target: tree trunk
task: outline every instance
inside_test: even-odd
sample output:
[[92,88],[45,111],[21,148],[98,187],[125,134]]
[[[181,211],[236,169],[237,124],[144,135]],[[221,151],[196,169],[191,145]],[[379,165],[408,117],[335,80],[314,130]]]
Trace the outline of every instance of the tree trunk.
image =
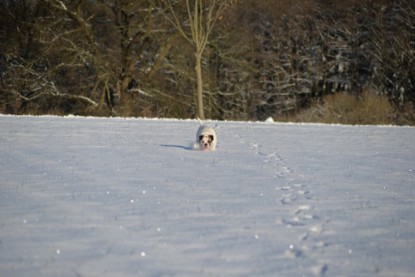
[[195,67],[197,79],[197,109],[198,117],[202,120],[206,119],[205,118],[204,114],[203,95],[203,89],[202,70],[202,65],[201,61],[202,57],[202,53],[196,53],[196,67]]

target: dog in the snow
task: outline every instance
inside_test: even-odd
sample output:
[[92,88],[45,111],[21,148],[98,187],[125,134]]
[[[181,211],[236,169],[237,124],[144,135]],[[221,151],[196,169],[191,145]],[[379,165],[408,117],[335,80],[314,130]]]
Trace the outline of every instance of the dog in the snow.
[[217,137],[215,129],[211,127],[207,126],[202,123],[200,119],[198,119],[200,124],[200,126],[197,131],[196,136],[196,142],[194,146],[195,151],[196,150],[207,151],[212,151],[216,150],[217,141]]

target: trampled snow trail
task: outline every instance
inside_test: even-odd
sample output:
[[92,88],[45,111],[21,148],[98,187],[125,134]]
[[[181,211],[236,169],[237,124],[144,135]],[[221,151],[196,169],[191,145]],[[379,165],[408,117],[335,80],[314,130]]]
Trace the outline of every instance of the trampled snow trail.
[[246,123],[218,122],[218,151],[210,153],[189,150],[199,123],[195,121],[41,117],[22,117],[2,116],[0,120],[0,174],[3,180],[0,189],[0,276],[334,276],[410,276],[415,270],[415,190],[414,179],[415,161],[414,128]]

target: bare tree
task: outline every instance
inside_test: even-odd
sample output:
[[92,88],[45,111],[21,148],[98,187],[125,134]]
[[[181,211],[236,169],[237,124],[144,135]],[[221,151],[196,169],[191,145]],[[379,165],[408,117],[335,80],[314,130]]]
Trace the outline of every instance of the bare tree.
[[140,87],[148,79],[147,75],[154,69],[146,65],[149,49],[154,49],[153,25],[155,20],[154,13],[155,8],[152,0],[144,1],[103,0],[96,2],[92,2],[84,0],[71,1],[57,0],[46,0],[52,9],[48,9],[52,15],[44,19],[39,29],[41,43],[44,47],[44,54],[49,57],[52,64],[61,61],[53,66],[56,78],[62,80],[61,76],[57,76],[63,71],[66,76],[74,77],[64,81],[67,89],[69,81],[75,79],[78,72],[90,70],[77,78],[85,84],[82,91],[99,104],[99,110],[105,114],[108,109],[113,114],[133,115],[136,111],[136,100],[143,91]]
[[[37,0],[22,0],[18,1],[7,1],[0,3],[0,9],[4,9],[0,14],[4,16],[3,20],[7,20],[8,24],[4,28],[0,28],[0,39],[4,34],[11,39],[4,43],[0,43],[0,77],[1,81],[0,88],[0,92],[6,100],[4,104],[5,106],[5,111],[18,113],[26,110],[26,112],[41,113],[45,111],[40,106],[48,106],[48,110],[55,112],[60,112],[51,103],[59,105],[66,101],[74,103],[76,102],[89,107],[97,107],[98,103],[91,98],[83,95],[76,91],[72,93],[68,93],[63,90],[51,76],[46,59],[40,54],[38,40],[37,36],[39,28],[38,24],[40,5]],[[31,107],[29,111],[26,108]],[[10,104],[14,102],[14,106]]]
[[16,97],[28,102],[34,101],[42,97],[56,97],[81,101],[96,108],[99,105],[95,101],[88,97],[82,95],[65,93],[61,92],[57,87],[53,81],[48,79],[45,73],[35,69],[36,65],[35,63],[26,62],[20,58],[8,56],[6,57],[10,62],[8,70],[8,74],[14,76],[14,82],[18,82],[24,89],[20,91],[11,83],[7,82],[13,78],[8,78],[4,83],[9,92],[15,95]]
[[176,3],[170,0],[161,0],[167,10],[165,14],[167,19],[194,48],[195,52],[195,66],[197,85],[197,112],[199,118],[204,119],[203,88],[202,65],[202,61],[203,53],[206,47],[213,29],[219,17],[227,5],[233,1],[227,0],[186,0],[187,20],[185,21],[179,17],[179,13],[176,8]]

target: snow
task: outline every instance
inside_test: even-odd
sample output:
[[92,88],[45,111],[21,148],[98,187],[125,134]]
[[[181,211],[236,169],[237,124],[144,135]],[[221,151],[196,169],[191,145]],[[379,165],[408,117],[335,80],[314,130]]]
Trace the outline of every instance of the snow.
[[190,150],[199,122],[190,120],[116,119],[69,117],[30,117],[0,116],[0,276],[271,276],[413,276],[415,267],[415,128],[386,126],[353,126],[306,124],[215,122],[219,139],[217,152],[203,152]]

